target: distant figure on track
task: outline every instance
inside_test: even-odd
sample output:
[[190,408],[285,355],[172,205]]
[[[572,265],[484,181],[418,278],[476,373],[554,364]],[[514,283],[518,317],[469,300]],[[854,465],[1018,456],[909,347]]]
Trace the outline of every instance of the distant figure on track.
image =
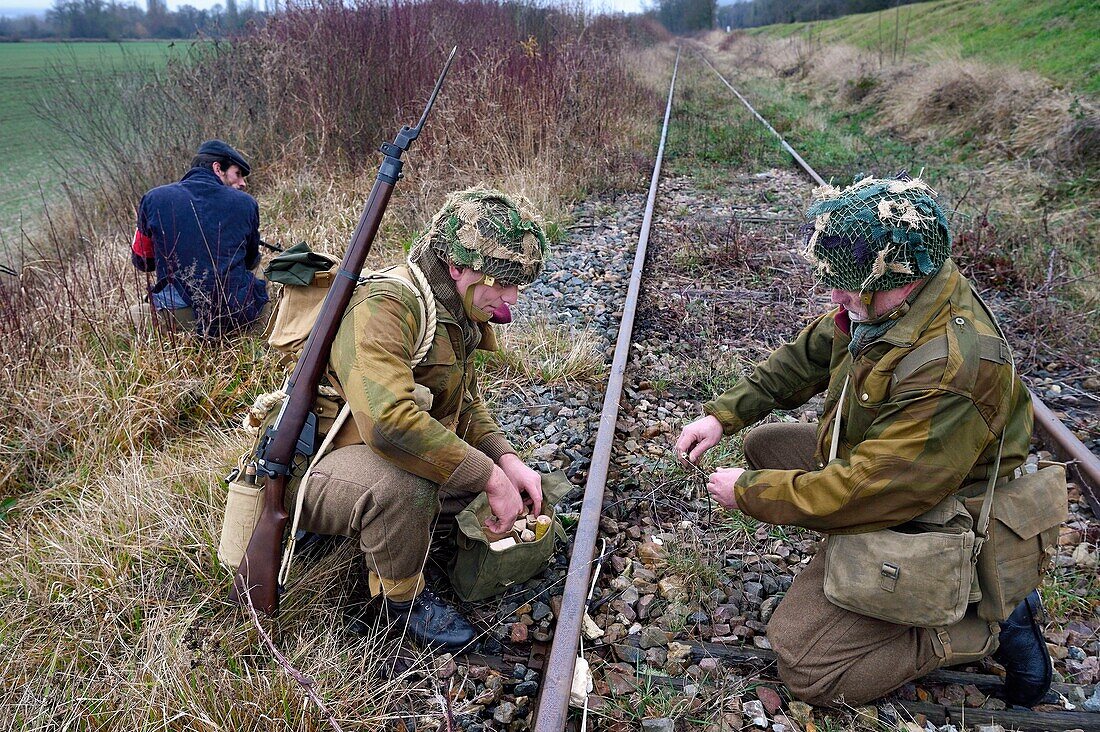
[[151,316],[169,319],[204,336],[214,336],[247,326],[259,320],[268,302],[266,283],[250,271],[260,263],[259,211],[255,199],[243,191],[251,168],[243,156],[225,142],[210,139],[199,147],[190,169],[180,181],[152,189],[141,199],[131,255],[132,263],[143,272],[155,271],[157,278],[148,295],[148,301],[131,308],[131,317],[139,328],[145,326]]
[[[801,526],[829,535],[862,534],[905,524],[901,532],[924,530],[913,519],[936,521],[925,513],[934,508],[980,505],[992,470],[1007,482],[1026,460],[1033,419],[1029,394],[1018,379],[994,321],[951,259],[947,221],[925,183],[902,176],[895,180],[867,178],[843,190],[819,188],[809,212],[806,253],[837,307],[812,321],[795,340],[775,350],[753,373],[703,408],[707,415],[685,426],[676,443],[677,454],[694,464],[723,438],[761,420],[775,409],[795,409],[820,392],[826,393],[821,424],[779,423],[756,427],[744,437],[747,468],[720,468],[711,475],[708,489],[719,503],[768,523]],[[794,695],[813,704],[863,704],[937,668],[993,656],[1007,668],[1006,695],[1010,703],[1031,706],[1043,697],[1051,684],[1052,666],[1036,617],[1042,611],[1036,588],[1046,558],[1035,529],[1029,555],[1001,569],[1025,599],[1017,608],[990,612],[962,593],[963,619],[946,627],[913,627],[842,609],[826,595],[826,558],[840,538],[830,538],[792,585],[770,620],[767,635],[777,654],[779,675]],[[885,589],[898,570],[884,562],[880,578],[875,554],[874,570],[858,580]],[[1045,539],[1058,528],[1057,505],[1041,513],[1056,516],[1041,527]],[[963,510],[951,520],[979,523]]]
[[[336,434],[335,448],[311,469],[299,525],[305,532],[353,537],[365,556],[362,583],[369,591],[349,603],[348,614],[352,632],[368,632],[375,605],[422,647],[461,649],[475,638],[474,628],[450,605],[426,587],[423,571],[437,518],[451,519],[482,491],[493,512],[487,527],[496,534],[511,530],[526,500],[535,516],[542,510],[542,477],[520,460],[482,401],[475,371],[475,352],[496,350],[496,341],[490,322],[509,323],[521,287],[531,283],[541,272],[548,247],[543,229],[526,205],[492,189],[471,188],[451,195],[411,250],[406,264],[392,271],[409,286],[388,280],[366,282],[353,297],[333,343],[329,371],[351,408],[352,419]],[[421,329],[431,341],[426,357],[418,345]],[[297,489],[288,492],[288,506],[293,506]]]

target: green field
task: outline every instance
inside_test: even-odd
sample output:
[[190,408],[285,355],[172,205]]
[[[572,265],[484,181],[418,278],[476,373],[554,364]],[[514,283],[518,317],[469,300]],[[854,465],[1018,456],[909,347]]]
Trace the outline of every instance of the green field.
[[873,13],[847,16],[827,21],[770,26],[752,31],[782,37],[808,33],[811,25],[814,39],[827,43],[844,43],[883,52],[887,61],[891,60],[897,31],[899,49],[904,45],[907,54],[941,50],[994,64],[1007,64],[1038,73],[1074,91],[1096,96],[1100,94],[1100,10],[1094,0],[936,0]]
[[87,42],[69,43],[35,42],[0,44],[0,161],[0,234],[3,238],[0,249],[10,248],[24,222],[31,228],[42,213],[42,202],[56,200],[60,194],[58,164],[79,164],[79,152],[72,141],[51,124],[42,106],[66,84],[80,84],[76,72],[92,73],[100,77],[120,75],[162,64],[172,54],[185,52],[188,43],[153,41],[149,42]]

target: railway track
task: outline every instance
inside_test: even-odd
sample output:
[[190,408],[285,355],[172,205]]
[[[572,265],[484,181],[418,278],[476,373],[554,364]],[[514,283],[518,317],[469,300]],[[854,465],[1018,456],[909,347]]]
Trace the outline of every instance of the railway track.
[[[539,732],[556,732],[576,723],[569,717],[570,693],[588,611],[596,612],[589,595],[595,585],[594,570],[611,552],[596,551],[602,521],[608,510],[606,490],[635,323],[656,199],[662,182],[661,169],[681,60],[679,51],[672,71],[661,136],[606,389],[566,579],[552,644],[533,642],[526,666],[541,671],[542,681],[532,727]],[[969,708],[950,699],[931,699],[918,695],[911,699],[898,698],[891,701],[892,708],[904,710],[904,715],[940,724],[1000,724],[1013,729],[1100,730],[1100,715],[1066,710],[1041,712]],[[1033,392],[1038,435],[1046,448],[1065,462],[1071,479],[1079,485],[1095,516],[1100,516],[1100,462]],[[747,667],[758,672],[773,665],[774,657],[767,648],[729,643],[683,642],[676,650],[689,662],[711,661],[706,667]],[[698,58],[746,107],[767,128],[810,178],[820,185],[825,182],[704,56]],[[993,675],[938,671],[924,682],[962,685],[987,693],[997,693],[1002,683]],[[695,678],[636,673],[630,684],[683,689],[703,682]],[[609,658],[629,656],[628,648],[638,639],[629,637],[593,650],[606,650]],[[1055,688],[1063,695],[1079,699],[1094,691],[1086,686],[1062,685]],[[768,224],[779,220],[762,215],[757,222]],[[481,658],[480,662],[490,664],[497,660]]]

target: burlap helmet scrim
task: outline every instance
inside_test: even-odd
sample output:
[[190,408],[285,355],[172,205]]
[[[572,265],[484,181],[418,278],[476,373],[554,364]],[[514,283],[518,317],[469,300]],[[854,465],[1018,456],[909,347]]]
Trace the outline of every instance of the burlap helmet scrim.
[[524,198],[513,198],[497,190],[475,187],[451,194],[442,208],[435,214],[428,228],[417,241],[411,254],[413,259],[418,259],[423,250],[430,247],[442,261],[461,267],[477,270],[505,284],[524,286],[531,283],[541,272],[550,248],[544,231],[529,203]]
[[854,292],[886,291],[924,278],[936,273],[950,254],[950,236],[946,218],[934,199],[935,192],[921,180],[903,175],[896,179],[865,178],[842,190],[829,186],[818,188],[807,214],[815,219],[805,228],[808,234],[804,254],[815,267],[817,279],[828,287]]

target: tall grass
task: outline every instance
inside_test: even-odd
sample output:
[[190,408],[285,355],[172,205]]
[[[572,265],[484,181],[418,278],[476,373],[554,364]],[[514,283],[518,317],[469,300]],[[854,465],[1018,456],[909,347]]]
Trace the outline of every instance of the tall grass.
[[[86,166],[62,172],[68,205],[46,211],[41,235],[25,240],[18,276],[0,276],[0,550],[0,729],[321,729],[330,727],[266,652],[248,618],[222,601],[229,580],[214,558],[224,490],[220,479],[247,441],[232,428],[245,404],[277,382],[280,369],[253,334],[225,342],[201,341],[181,332],[134,333],[125,312],[147,285],[127,260],[136,201],[149,186],[178,178],[200,140],[219,136],[242,150],[255,164],[249,187],[260,201],[264,237],[287,244],[302,239],[323,250],[342,251],[377,171],[377,145],[417,117],[451,44],[460,45],[459,55],[423,136],[412,152],[369,265],[393,260],[451,189],[480,182],[526,194],[558,221],[573,197],[589,191],[645,185],[632,160],[647,148],[661,98],[634,80],[629,68],[632,39],[651,31],[566,10],[480,1],[325,3],[295,5],[249,37],[193,45],[186,58],[113,85],[81,75],[52,101],[53,117],[79,146]],[[402,674],[383,662],[396,648],[380,638],[353,640],[341,632],[338,612],[355,554],[346,550],[301,573],[270,629],[284,654],[309,677],[345,729],[374,729],[412,713],[428,725],[441,718],[441,699],[458,714],[482,709],[463,684],[436,680],[423,658]]]

